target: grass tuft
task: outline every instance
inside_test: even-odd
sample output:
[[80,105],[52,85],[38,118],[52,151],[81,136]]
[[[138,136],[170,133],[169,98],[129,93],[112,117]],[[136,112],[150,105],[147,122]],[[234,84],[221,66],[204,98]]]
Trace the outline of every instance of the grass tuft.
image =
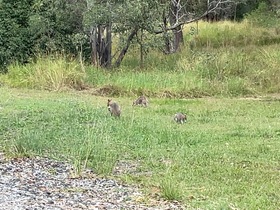
[[67,88],[71,88],[79,90],[84,89],[84,84],[85,74],[79,63],[75,61],[68,60],[67,58],[60,56],[53,57],[38,57],[34,63],[30,63],[23,66],[16,63],[9,66],[7,74],[3,76],[4,83],[11,87],[24,88],[42,89],[55,91],[59,91]]

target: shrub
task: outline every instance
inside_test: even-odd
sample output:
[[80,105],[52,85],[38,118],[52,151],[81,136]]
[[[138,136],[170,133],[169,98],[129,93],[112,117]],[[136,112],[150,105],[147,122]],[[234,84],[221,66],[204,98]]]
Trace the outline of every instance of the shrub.
[[279,20],[274,13],[270,11],[268,6],[265,2],[261,2],[256,10],[247,15],[246,14],[246,18],[252,25],[257,26],[268,28],[275,27],[278,25],[278,27],[280,26],[279,21]]

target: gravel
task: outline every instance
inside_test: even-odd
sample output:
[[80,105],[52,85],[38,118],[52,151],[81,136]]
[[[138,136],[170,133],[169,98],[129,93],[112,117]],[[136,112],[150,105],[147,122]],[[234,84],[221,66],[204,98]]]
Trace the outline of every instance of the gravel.
[[185,209],[182,205],[177,202],[173,202],[161,200],[149,199],[143,194],[139,188],[118,183],[116,180],[110,179],[100,178],[90,170],[84,171],[82,176],[78,178],[73,178],[73,167],[69,164],[45,158],[28,158],[6,159],[3,154],[0,154],[0,210],[35,210],[46,209],[59,210],[97,209],[104,209],[108,210],[117,209],[167,209]]

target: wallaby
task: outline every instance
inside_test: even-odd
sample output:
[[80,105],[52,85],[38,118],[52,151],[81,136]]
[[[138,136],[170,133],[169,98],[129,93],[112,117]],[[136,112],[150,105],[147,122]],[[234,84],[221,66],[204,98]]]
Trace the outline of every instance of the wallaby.
[[187,116],[185,114],[181,113],[176,113],[174,117],[174,119],[177,123],[181,123],[182,124],[186,122],[187,120]]
[[145,96],[141,96],[139,97],[134,101],[133,102],[132,106],[133,104],[133,106],[136,105],[141,105],[147,107],[148,105],[148,100]]
[[111,114],[111,116],[120,117],[121,112],[120,105],[119,107],[118,103],[114,102],[113,103],[111,99],[108,99],[108,101],[107,105],[108,109]]

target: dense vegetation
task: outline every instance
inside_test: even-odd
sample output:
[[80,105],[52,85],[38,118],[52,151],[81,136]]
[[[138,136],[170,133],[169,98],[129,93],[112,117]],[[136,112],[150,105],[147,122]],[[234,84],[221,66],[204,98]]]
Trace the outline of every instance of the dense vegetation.
[[181,52],[167,56],[158,52],[150,53],[145,59],[145,65],[140,69],[140,60],[136,55],[137,46],[131,48],[130,54],[125,58],[121,67],[115,70],[109,70],[97,68],[75,59],[69,58],[60,54],[51,57],[39,56],[37,61],[23,66],[17,63],[9,66],[9,73],[1,76],[2,82],[11,87],[17,87],[53,90],[64,90],[68,88],[73,88],[79,90],[88,89],[94,94],[113,96],[135,96],[141,94],[156,97],[175,97],[179,98],[209,96],[254,96],[272,93],[278,93],[280,89],[280,60],[279,47],[280,35],[275,28],[266,28],[253,25],[247,20],[240,23],[226,21],[211,24],[204,22],[198,22],[199,33],[195,36],[189,33],[197,25],[194,23],[185,28],[185,47]]
[[158,0],[132,1],[128,0],[118,1],[110,0],[106,1],[90,0],[59,0],[55,1],[47,0],[0,0],[0,46],[0,68],[2,72],[6,72],[9,65],[16,62],[23,64],[32,62],[40,55],[61,53],[104,67],[119,66],[128,52],[131,45],[136,45],[141,64],[145,63],[143,56],[152,51],[157,51],[168,54],[179,51],[184,41],[182,28],[190,23],[201,19],[211,21],[215,21],[227,19],[232,20],[241,20],[250,12],[255,11],[251,19],[252,23],[262,23],[264,27],[279,28],[279,2],[272,0],[262,1],[258,0],[230,1],[226,0],[212,1],[203,0],[198,2],[186,0],[181,1],[175,0],[162,1]]

